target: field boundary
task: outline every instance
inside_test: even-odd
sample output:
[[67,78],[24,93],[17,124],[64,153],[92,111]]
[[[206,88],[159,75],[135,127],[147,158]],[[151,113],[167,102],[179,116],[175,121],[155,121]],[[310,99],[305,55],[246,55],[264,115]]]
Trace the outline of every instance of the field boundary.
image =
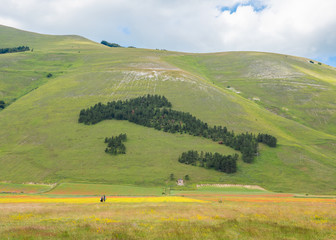
[[196,188],[207,187],[216,187],[220,188],[237,187],[241,187],[251,189],[255,189],[260,190],[267,191],[267,190],[257,185],[250,185],[234,184],[198,184],[197,183]]

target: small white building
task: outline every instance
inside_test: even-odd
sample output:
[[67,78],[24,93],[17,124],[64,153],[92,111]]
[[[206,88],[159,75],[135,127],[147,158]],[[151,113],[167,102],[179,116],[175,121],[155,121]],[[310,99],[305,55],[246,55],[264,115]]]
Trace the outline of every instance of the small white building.
[[184,182],[183,179],[178,179],[177,181],[177,185],[180,186],[184,186]]

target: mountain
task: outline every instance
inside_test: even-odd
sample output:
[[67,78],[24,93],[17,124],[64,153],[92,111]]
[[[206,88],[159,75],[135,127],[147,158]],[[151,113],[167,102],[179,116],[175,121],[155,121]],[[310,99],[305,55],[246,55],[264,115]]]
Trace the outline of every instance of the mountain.
[[[336,71],[333,67],[305,58],[270,53],[252,52],[233,52],[198,54],[131,48],[110,48],[79,36],[55,36],[38,34],[0,26],[0,48],[29,46],[32,51],[6,54],[0,54],[0,99],[10,104],[0,112],[0,181],[27,182],[57,182],[61,181],[161,186],[167,182],[172,172],[177,179],[189,174],[191,183],[222,183],[255,184],[274,191],[321,193],[336,193],[336,79]],[[236,132],[268,133],[278,138],[278,146],[274,149],[260,143],[260,154],[251,165],[238,160],[238,171],[234,174],[227,174],[199,167],[182,164],[177,161],[181,153],[190,150],[227,154],[240,153],[210,140],[185,134],[172,134],[134,124],[127,121],[107,120],[94,125],[78,124],[79,111],[97,103],[134,98],[147,94],[164,95],[172,104],[172,109],[190,113],[210,125],[220,125]],[[104,138],[126,133],[128,138],[125,145],[128,153],[114,156],[105,153]]]

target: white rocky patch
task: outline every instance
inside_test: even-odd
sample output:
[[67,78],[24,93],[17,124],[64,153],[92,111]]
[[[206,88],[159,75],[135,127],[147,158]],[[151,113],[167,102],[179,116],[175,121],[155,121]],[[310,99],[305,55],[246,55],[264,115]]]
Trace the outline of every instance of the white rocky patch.
[[283,62],[274,62],[262,60],[256,60],[251,64],[250,64],[247,70],[247,75],[246,73],[245,77],[255,79],[294,79],[299,77],[304,76],[304,74],[294,70],[294,69],[290,67],[287,63]]

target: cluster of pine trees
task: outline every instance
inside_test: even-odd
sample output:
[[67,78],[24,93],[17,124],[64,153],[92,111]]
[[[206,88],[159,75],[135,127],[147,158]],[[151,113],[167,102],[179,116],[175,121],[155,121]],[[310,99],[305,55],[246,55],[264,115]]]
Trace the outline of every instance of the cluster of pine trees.
[[125,142],[127,139],[127,135],[125,134],[121,134],[117,136],[113,136],[110,138],[105,138],[105,143],[107,143],[107,147],[105,150],[106,153],[109,153],[114,155],[121,154],[125,154],[126,152],[126,148],[124,144],[122,143]]
[[28,46],[18,46],[20,47],[8,48],[0,48],[0,54],[10,53],[17,52],[29,51],[30,50]]
[[2,100],[0,100],[0,109],[4,109],[6,106],[5,102]]
[[148,96],[139,97],[128,100],[122,101],[121,100],[117,101],[109,102],[106,104],[99,103],[90,108],[81,110],[79,117],[79,123],[84,123],[88,125],[97,123],[103,120],[109,119],[126,120],[137,123],[137,124],[147,126],[150,122],[153,115],[158,113],[162,107],[171,107],[171,103],[163,96],[155,95],[146,95]]
[[100,42],[102,43],[101,44],[105,45],[109,47],[121,47],[119,44],[115,43],[110,43],[104,40]]
[[237,163],[238,155],[236,154],[232,156],[233,155],[227,155],[227,156],[217,153],[217,152],[213,154],[210,152],[206,152],[204,155],[203,150],[200,154],[196,151],[190,150],[190,151],[182,153],[178,160],[181,163],[208,168],[212,168],[218,171],[219,171],[227,173],[235,173],[237,170]]
[[[233,148],[241,152],[243,161],[248,163],[252,162],[254,157],[257,153],[258,149],[258,142],[256,137],[251,133],[246,133],[236,134],[232,131],[230,132],[226,127],[218,126],[211,127],[206,123],[186,112],[176,111],[171,109],[171,104],[164,96],[154,95],[148,95],[124,101],[117,101],[109,102],[106,104],[99,103],[90,108],[81,110],[79,117],[79,123],[94,124],[107,119],[127,120],[140,125],[157,129],[172,133],[187,133],[194,136],[204,137],[228,146]],[[266,144],[269,144],[269,141],[262,141]],[[269,145],[274,147],[277,145]]]
[[277,139],[275,137],[268,134],[263,134],[259,133],[257,137],[257,141],[260,142],[264,143],[269,146],[272,147],[276,147],[277,141]]

